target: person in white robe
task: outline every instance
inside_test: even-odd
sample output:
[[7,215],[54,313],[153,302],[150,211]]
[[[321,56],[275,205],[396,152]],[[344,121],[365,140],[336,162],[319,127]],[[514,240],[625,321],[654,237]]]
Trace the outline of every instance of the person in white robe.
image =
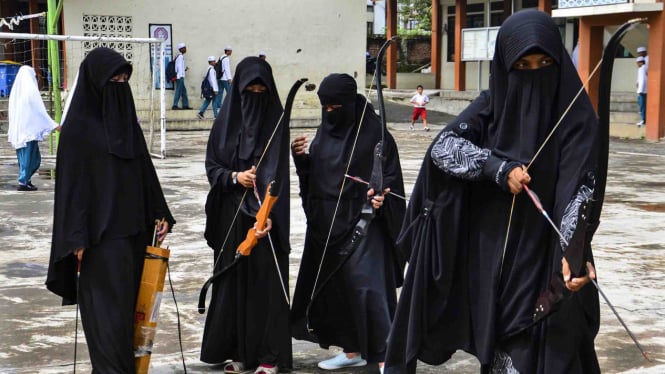
[[19,69],[9,96],[8,111],[8,120],[9,124],[8,135],[8,140],[16,150],[19,168],[18,191],[34,191],[38,189],[31,182],[32,175],[38,170],[41,163],[41,157],[38,142],[41,141],[55,129],[58,128],[58,124],[51,118],[47,112],[39,90],[34,69],[26,65]]

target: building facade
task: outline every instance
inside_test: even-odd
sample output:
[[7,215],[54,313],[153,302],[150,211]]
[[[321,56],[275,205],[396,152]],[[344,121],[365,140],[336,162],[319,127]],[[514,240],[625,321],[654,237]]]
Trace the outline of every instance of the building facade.
[[[637,46],[646,46],[649,54],[646,135],[647,140],[656,141],[665,136],[665,76],[665,59],[663,55],[665,48],[665,13],[662,0],[559,0],[554,2],[550,0],[432,0],[432,28],[431,53],[432,73],[427,78],[430,88],[450,89],[455,91],[480,90],[488,87],[490,51],[492,43],[487,43],[485,57],[473,57],[469,59],[465,49],[474,43],[474,39],[463,39],[463,34],[471,29],[498,27],[511,14],[521,9],[536,7],[551,14],[559,25],[564,42],[571,54],[577,45],[578,71],[583,82],[589,80],[588,91],[593,103],[597,102],[598,76],[589,77],[600,58],[606,42],[619,25],[633,18],[643,18],[643,23],[632,30],[622,42],[622,50],[614,66],[612,85],[614,92],[635,93],[636,66],[635,61]],[[397,34],[397,0],[386,0],[386,33],[388,37]],[[395,51],[388,51],[387,72],[387,83],[390,88],[398,88]],[[491,42],[492,30],[488,30],[486,42]]]

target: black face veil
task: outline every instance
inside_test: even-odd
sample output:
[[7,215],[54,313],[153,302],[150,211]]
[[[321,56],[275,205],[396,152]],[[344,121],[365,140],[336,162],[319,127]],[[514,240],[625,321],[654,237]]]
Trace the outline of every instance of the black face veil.
[[[489,139],[493,139],[491,144],[487,144],[499,156],[524,163],[528,163],[544,140],[558,118],[562,113],[562,102],[569,103],[575,93],[573,87],[559,84],[564,76],[574,71],[572,64],[561,46],[561,38],[551,18],[540,11],[522,11],[511,16],[501,27],[497,40],[490,81],[491,101],[490,109],[493,113],[494,120],[489,129]],[[549,66],[535,70],[517,70],[512,67],[515,62],[522,57],[533,53],[540,53],[552,57],[555,63]]]
[[98,123],[100,114],[102,126],[98,129],[71,129],[72,132],[88,132],[93,135],[87,141],[93,140],[99,143],[95,146],[107,148],[109,153],[124,159],[130,159],[136,157],[140,151],[141,142],[138,138],[140,134],[132,93],[128,82],[113,82],[109,80],[118,73],[125,73],[131,77],[132,68],[122,55],[109,48],[97,48],[89,53],[83,61],[79,71],[79,78],[74,93],[74,98],[63,127],[67,128],[89,126],[93,123]]

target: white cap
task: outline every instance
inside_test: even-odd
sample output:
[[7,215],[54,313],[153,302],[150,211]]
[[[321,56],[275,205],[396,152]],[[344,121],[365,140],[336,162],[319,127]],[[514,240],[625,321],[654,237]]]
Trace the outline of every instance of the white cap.
[[266,52],[264,51],[260,51],[258,54],[259,57],[264,56],[266,56]]
[[640,56],[636,58],[636,62],[645,62],[645,58],[641,56]]
[[209,62],[216,61],[216,57],[214,56],[208,56],[207,61]]
[[232,47],[230,45],[226,45],[224,48],[225,52],[227,50],[232,50]]
[[179,50],[183,48],[186,48],[186,44],[184,43],[178,43],[177,45],[177,49]]
[[642,46],[641,46],[637,48],[637,53],[644,52],[648,51],[647,50],[646,47]]

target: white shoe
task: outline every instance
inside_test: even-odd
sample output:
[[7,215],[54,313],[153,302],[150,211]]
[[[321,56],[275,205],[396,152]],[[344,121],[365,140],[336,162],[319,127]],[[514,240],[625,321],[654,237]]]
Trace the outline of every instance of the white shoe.
[[318,367],[325,370],[335,370],[346,367],[357,367],[364,366],[368,363],[359,355],[354,356],[356,357],[351,358],[347,358],[345,353],[340,353],[340,354],[332,358],[318,363]]
[[409,126],[410,130],[414,130],[414,129],[413,125],[411,125]]
[[639,127],[643,125],[644,125],[644,121],[643,120],[639,122],[635,125],[637,125]]

